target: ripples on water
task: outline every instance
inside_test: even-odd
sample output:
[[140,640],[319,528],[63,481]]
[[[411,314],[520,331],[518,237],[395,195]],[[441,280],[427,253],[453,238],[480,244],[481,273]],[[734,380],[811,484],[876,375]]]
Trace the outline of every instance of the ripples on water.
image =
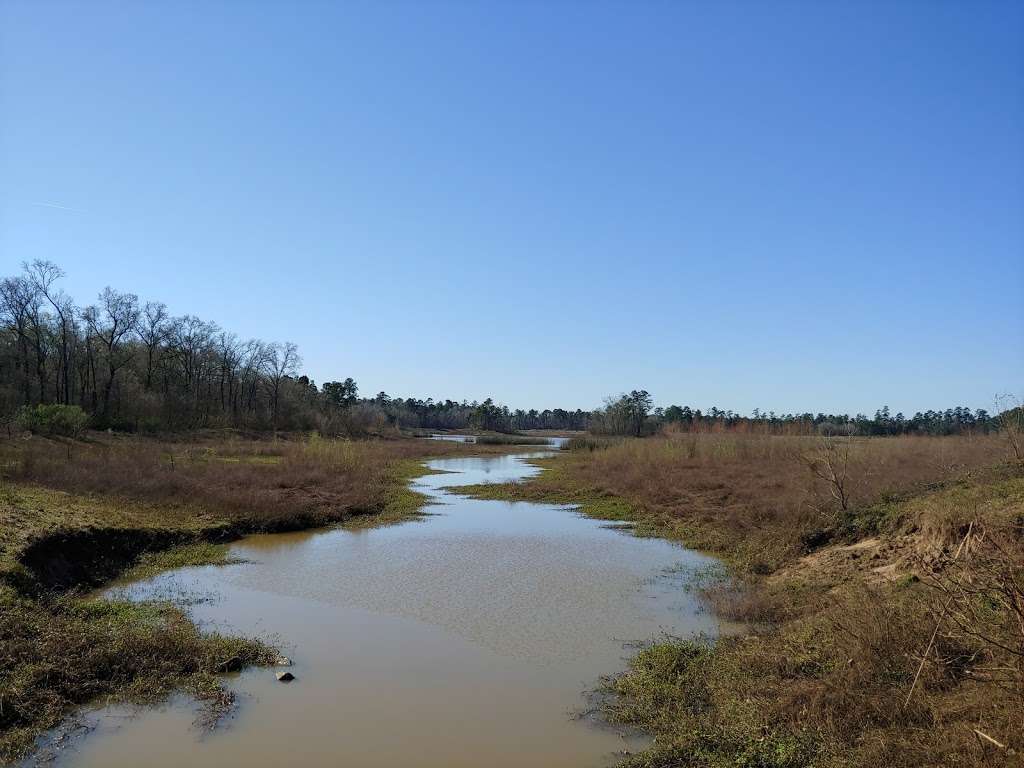
[[668,634],[715,633],[716,625],[682,584],[713,561],[663,540],[639,538],[555,505],[470,500],[442,489],[453,486],[524,479],[538,472],[522,455],[433,460],[428,466],[446,472],[417,479],[412,486],[430,497],[429,516],[402,525],[358,531],[335,530],[247,537],[232,546],[232,554],[251,562],[231,566],[184,569],[125,587],[136,598],[182,593],[199,598],[189,610],[206,627],[271,637],[294,659],[295,683],[282,686],[268,669],[249,670],[231,681],[241,704],[226,726],[208,733],[194,727],[195,705],[181,699],[126,719],[127,708],[113,707],[90,713],[86,718],[97,730],[60,753],[58,766],[319,766],[457,768],[461,766],[600,766],[614,762],[614,754],[643,743],[574,717],[601,676],[623,669],[630,643]]

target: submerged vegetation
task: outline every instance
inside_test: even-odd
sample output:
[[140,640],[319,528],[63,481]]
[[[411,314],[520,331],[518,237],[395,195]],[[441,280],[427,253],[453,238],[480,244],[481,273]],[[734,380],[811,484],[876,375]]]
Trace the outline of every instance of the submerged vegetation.
[[639,440],[579,439],[570,454],[537,462],[548,470],[526,483],[475,486],[458,490],[482,497],[574,503],[587,515],[635,522],[638,532],[667,536],[720,555],[733,566],[734,583],[710,587],[706,594],[719,616],[748,623],[750,632],[711,643],[689,640],[657,642],[639,653],[625,674],[606,683],[608,717],[654,733],[654,747],[625,761],[634,766],[822,766],[1019,765],[1024,744],[1024,472],[1003,437],[822,439],[672,432]]

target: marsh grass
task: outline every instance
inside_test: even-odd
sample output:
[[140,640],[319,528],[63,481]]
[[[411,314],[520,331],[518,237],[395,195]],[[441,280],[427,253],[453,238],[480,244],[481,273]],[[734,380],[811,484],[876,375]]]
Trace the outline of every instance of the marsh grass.
[[859,438],[849,442],[849,510],[843,511],[834,503],[827,483],[809,469],[808,462],[823,451],[821,438],[679,433],[642,439],[596,438],[599,448],[580,438],[570,442],[570,451],[531,462],[547,471],[524,482],[463,487],[455,491],[483,498],[576,504],[582,513],[600,519],[633,522],[639,535],[661,535],[719,555],[743,570],[763,574],[824,543],[878,533],[880,526],[899,524],[882,508],[909,495],[983,470],[1006,455],[1005,444],[996,437],[960,438]]
[[6,482],[106,500],[119,507],[150,505],[154,514],[148,516],[166,527],[222,525],[248,531],[271,531],[336,523],[355,516],[415,509],[415,498],[404,491],[405,481],[420,469],[418,462],[427,456],[469,452],[473,446],[411,440],[379,441],[304,440],[300,441],[235,441],[200,445],[139,440],[67,446],[50,441],[34,439],[23,445],[4,444],[1,448],[7,455]]
[[[1013,670],[1014,654],[976,635],[1014,630],[1007,615],[987,617],[966,633],[948,626],[930,642],[936,616],[929,589],[919,582],[895,587],[858,584],[856,589],[840,589],[814,610],[804,611],[770,630],[719,638],[715,643],[683,639],[654,643],[633,659],[626,674],[605,681],[605,713],[611,720],[643,728],[656,736],[656,746],[626,761],[626,765],[653,767],[750,765],[771,768],[863,766],[1008,766],[1020,764],[1022,703],[1019,670],[1015,679],[981,680],[992,669]],[[1004,746],[998,749],[979,740],[974,730],[993,736]]]
[[575,451],[587,451],[591,452],[606,449],[624,443],[628,438],[617,436],[607,436],[586,434],[574,436],[568,440],[564,447],[568,450]]
[[270,664],[275,656],[273,649],[260,641],[199,632],[178,607],[168,604],[97,600],[88,602],[64,595],[45,602],[20,597],[12,588],[0,586],[0,762],[10,761],[25,753],[41,731],[56,726],[73,706],[108,697],[137,702],[160,701],[173,690],[184,690],[206,704],[206,718],[212,721],[232,705],[233,695],[222,686],[218,674],[256,664]]
[[[771,570],[814,545],[841,537],[853,523],[833,502],[828,484],[809,470],[808,461],[821,454],[823,443],[820,438],[680,433],[644,439],[622,440],[599,450],[572,450],[565,463],[536,481],[552,498],[595,499],[614,497],[628,501],[635,517],[668,537],[680,539],[697,548],[717,552],[747,568]],[[989,466],[1005,457],[1005,444],[996,437],[958,438],[860,438],[849,441],[848,489],[851,510],[912,493]]]

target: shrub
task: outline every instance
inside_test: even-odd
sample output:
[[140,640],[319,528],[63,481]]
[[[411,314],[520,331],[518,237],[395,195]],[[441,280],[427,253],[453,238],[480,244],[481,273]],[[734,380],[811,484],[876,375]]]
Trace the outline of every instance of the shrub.
[[51,404],[47,405],[40,404],[33,408],[26,406],[19,410],[17,417],[17,422],[20,427],[35,434],[74,437],[78,437],[88,424],[89,418],[88,414],[79,407],[74,405]]

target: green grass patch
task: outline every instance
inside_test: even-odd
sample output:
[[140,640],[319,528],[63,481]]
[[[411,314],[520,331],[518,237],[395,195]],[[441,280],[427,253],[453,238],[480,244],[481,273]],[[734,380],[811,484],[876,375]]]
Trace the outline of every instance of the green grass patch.
[[122,577],[133,580],[150,578],[164,571],[187,567],[210,565],[225,565],[245,562],[240,558],[236,558],[229,555],[228,545],[200,541],[161,551],[144,554],[134,566],[124,573]]
[[751,679],[751,670],[740,666],[745,660],[740,641],[722,641],[714,646],[704,641],[672,639],[652,644],[635,656],[625,674],[606,681],[604,691],[609,697],[605,706],[605,715],[613,722],[635,726],[654,734],[656,742],[651,748],[628,758],[622,765],[638,768],[735,768],[740,765],[755,768],[793,768],[812,765],[819,750],[818,740],[811,731],[789,731],[771,727],[750,686],[742,685],[744,697],[737,696],[737,682]]
[[12,761],[28,752],[39,733],[56,726],[73,707],[97,700],[111,701],[156,702],[181,689],[207,704],[207,717],[214,720],[231,706],[234,696],[224,688],[218,675],[252,665],[273,663],[276,651],[262,641],[201,633],[182,611],[171,604],[59,598],[46,602],[25,599],[8,587],[0,587],[0,762]]

